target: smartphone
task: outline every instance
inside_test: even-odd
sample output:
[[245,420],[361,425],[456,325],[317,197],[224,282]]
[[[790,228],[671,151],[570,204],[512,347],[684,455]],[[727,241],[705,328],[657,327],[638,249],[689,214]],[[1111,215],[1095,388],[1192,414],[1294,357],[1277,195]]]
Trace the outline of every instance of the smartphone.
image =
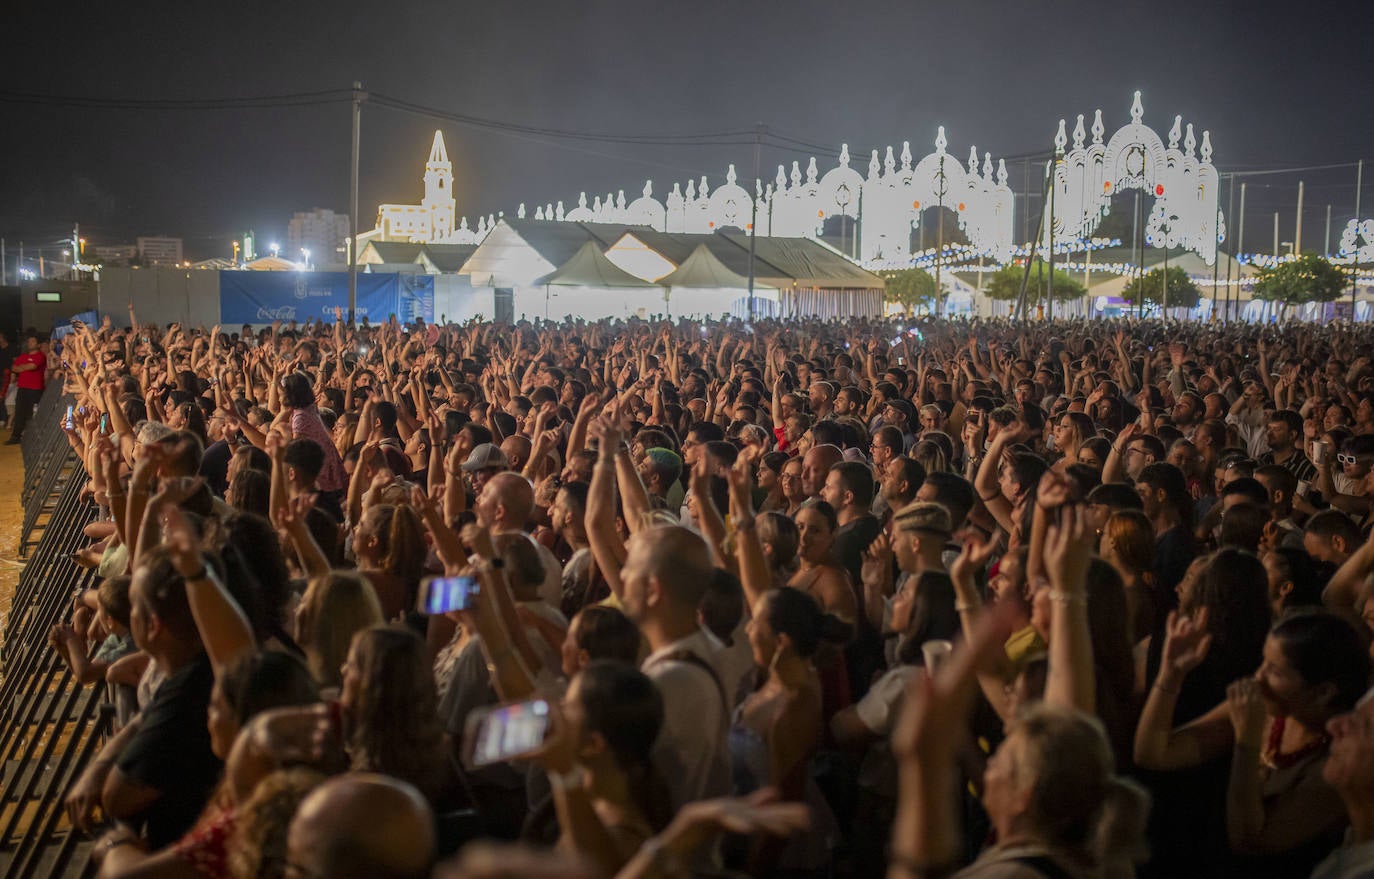
[[68,430],[73,430],[75,426],[74,421],[74,407],[70,405],[66,406],[65,427]]
[[109,418],[108,413],[102,413],[99,426],[99,432],[102,434],[108,434],[108,420]]
[[421,581],[417,606],[419,612],[430,615],[466,610],[471,607],[480,590],[479,582],[473,577],[455,576],[457,577],[432,577]]
[[474,711],[469,716],[465,735],[467,763],[474,768],[521,758],[537,750],[543,743],[550,727],[550,710],[546,700],[537,699],[525,702]]

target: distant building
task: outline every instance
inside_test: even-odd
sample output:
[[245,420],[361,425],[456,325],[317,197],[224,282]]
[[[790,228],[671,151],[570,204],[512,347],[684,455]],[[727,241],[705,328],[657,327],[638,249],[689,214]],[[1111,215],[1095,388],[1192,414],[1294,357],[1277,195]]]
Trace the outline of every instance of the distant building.
[[359,236],[365,245],[367,241],[421,243],[459,243],[453,240],[456,230],[456,202],[452,192],[453,182],[452,164],[448,158],[442,133],[436,129],[424,175],[424,195],[419,205],[379,204],[376,228]]
[[161,237],[145,237],[141,236],[136,239],[137,252],[140,260],[144,265],[176,265],[183,262],[183,242],[181,238]]
[[302,249],[309,250],[311,263],[318,264],[346,263],[347,255],[345,249],[350,230],[349,216],[323,208],[316,208],[308,212],[297,212],[289,222],[287,235],[286,250],[281,255],[290,260],[296,261],[302,259]]
[[115,245],[95,246],[93,250],[96,262],[104,266],[111,266],[128,265],[139,253],[139,245],[131,244],[125,245]]

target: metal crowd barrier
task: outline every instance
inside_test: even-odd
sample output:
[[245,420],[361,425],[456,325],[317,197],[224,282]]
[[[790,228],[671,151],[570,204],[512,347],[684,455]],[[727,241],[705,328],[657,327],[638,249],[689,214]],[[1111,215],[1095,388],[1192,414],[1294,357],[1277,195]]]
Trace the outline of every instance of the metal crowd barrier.
[[25,510],[18,551],[21,558],[26,556],[36,541],[33,534],[43,516],[51,512],[50,501],[61,480],[76,462],[70,453],[70,445],[58,422],[65,409],[74,402],[57,383],[50,383],[21,442],[25,471],[23,502]]
[[104,685],[82,686],[46,640],[52,626],[67,619],[74,594],[95,585],[95,575],[72,562],[71,553],[88,543],[82,529],[97,517],[97,508],[81,498],[85,477],[57,422],[67,403],[60,390],[46,394],[22,444],[26,466],[25,541],[39,528],[6,621],[3,648],[3,677],[0,681],[0,878],[81,876],[89,871],[88,856],[92,843],[69,826],[63,807],[64,795],[95,755],[113,720],[114,710],[104,697]]
[[27,505],[36,491],[39,480],[54,457],[62,455],[68,446],[62,431],[56,428],[57,418],[65,413],[65,407],[73,402],[58,382],[50,382],[47,387],[26,430],[20,446],[25,469],[22,498],[22,503]]

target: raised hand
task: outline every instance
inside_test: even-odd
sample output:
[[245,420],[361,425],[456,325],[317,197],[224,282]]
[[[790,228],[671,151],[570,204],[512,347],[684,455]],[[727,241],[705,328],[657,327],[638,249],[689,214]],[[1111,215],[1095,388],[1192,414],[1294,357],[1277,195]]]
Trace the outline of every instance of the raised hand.
[[958,556],[950,567],[950,577],[957,584],[961,582],[972,583],[978,571],[983,569],[995,550],[997,544],[980,536],[966,539]]
[[1227,706],[1237,745],[1248,745],[1257,750],[1261,747],[1267,714],[1264,699],[1258,683],[1252,677],[1244,677],[1230,684],[1227,689]]
[[1181,678],[1199,666],[1205,658],[1211,646],[1212,638],[1206,629],[1207,609],[1203,607],[1193,618],[1182,616],[1176,611],[1170,612],[1166,625],[1166,638],[1162,654],[1162,664],[1164,668]]
[[1095,529],[1088,526],[1086,512],[1080,504],[1064,504],[1059,507],[1058,521],[1050,525],[1047,531],[1043,551],[1045,564],[1053,585],[1062,592],[1083,592],[1086,588],[1088,568],[1092,558],[1096,539]]

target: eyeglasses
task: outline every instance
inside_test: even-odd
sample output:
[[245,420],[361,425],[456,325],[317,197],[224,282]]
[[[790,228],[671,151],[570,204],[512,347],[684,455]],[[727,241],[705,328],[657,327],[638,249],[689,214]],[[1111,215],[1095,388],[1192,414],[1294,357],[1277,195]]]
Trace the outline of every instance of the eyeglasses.
[[1352,454],[1340,453],[1335,457],[1339,463],[1353,465],[1360,463],[1362,459],[1367,463],[1374,459],[1374,456],[1360,456]]

